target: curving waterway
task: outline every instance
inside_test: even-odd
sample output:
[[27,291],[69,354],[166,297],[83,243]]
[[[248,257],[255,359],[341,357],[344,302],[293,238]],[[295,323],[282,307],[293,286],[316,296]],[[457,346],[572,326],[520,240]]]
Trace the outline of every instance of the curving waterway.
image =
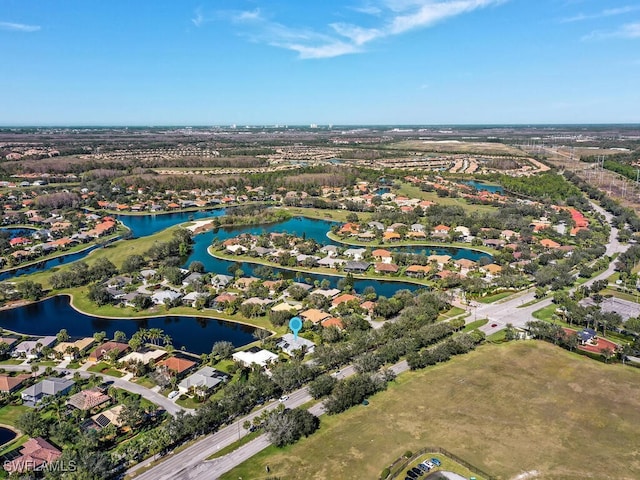
[[[36,335],[53,335],[63,328],[73,337],[90,336],[96,331],[105,331],[110,338],[116,330],[124,331],[129,336],[140,328],[161,328],[174,339],[174,346],[196,353],[209,353],[214,341],[227,340],[237,346],[251,342],[254,328],[231,322],[207,318],[180,316],[161,316],[144,319],[114,319],[95,317],[83,314],[72,308],[66,295],[25,306],[0,312],[0,327]],[[245,233],[257,235],[266,232],[284,232],[313,239],[322,244],[334,244],[326,235],[334,223],[329,221],[296,217],[280,223],[258,226],[244,226],[218,229],[195,236],[193,250],[184,263],[185,267],[197,260],[204,264],[206,271],[225,274],[242,269],[245,275],[256,276],[255,264],[217,259],[208,254],[207,249],[215,239],[224,240]],[[184,222],[225,215],[226,209],[153,215],[117,216],[131,231],[134,237],[144,237]],[[423,287],[409,282],[369,279],[355,279],[354,289],[360,293],[369,286],[373,287],[379,295],[389,297],[402,288],[414,291]],[[491,255],[471,249],[447,247],[397,247],[397,249],[417,253],[451,255],[454,259],[465,258],[476,261]],[[95,246],[87,250],[43,262],[15,271],[0,273],[0,280],[57,266],[84,258],[92,250],[99,247]],[[336,286],[341,277],[321,274],[301,273],[273,267],[274,273],[281,273],[283,277],[309,283],[327,279],[332,287]]]

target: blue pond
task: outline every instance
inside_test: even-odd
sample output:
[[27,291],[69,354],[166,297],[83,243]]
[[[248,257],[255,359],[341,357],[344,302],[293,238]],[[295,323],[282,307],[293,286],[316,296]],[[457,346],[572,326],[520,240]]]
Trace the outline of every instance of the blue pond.
[[503,186],[486,184],[485,183],[474,181],[468,181],[464,183],[478,190],[482,190],[487,191],[493,193],[498,193],[500,194],[504,192]]
[[15,432],[14,431],[7,428],[1,427],[0,428],[0,446],[5,444],[13,440],[17,436]]
[[140,328],[159,328],[172,337],[174,346],[178,349],[184,346],[187,351],[198,354],[210,352],[214,342],[224,340],[232,342],[236,346],[244,345],[254,340],[252,334],[256,328],[232,322],[206,318],[175,316],[164,316],[145,319],[107,319],[85,315],[70,307],[68,296],[57,296],[49,299],[22,307],[1,312],[0,323],[3,328],[35,335],[54,335],[64,327],[72,337],[92,336],[96,332],[105,330],[108,338],[112,338],[116,330],[124,331],[129,339]]

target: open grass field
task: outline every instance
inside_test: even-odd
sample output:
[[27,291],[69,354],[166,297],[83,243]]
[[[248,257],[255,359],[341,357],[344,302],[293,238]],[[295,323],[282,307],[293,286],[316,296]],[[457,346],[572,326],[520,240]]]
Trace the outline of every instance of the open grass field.
[[[286,207],[285,210],[289,211],[294,216],[301,216],[316,219],[320,219],[330,221],[334,221],[343,223],[347,222],[347,216],[352,212],[345,210],[335,210],[311,208],[295,207]],[[360,221],[369,221],[372,215],[370,212],[357,212]]]
[[[538,471],[537,479],[640,479],[640,370],[622,366],[603,364],[543,342],[526,341],[483,346],[476,351],[435,367],[401,375],[387,391],[371,397],[369,407],[358,406],[338,416],[322,417],[320,431],[283,450],[271,448],[222,477],[227,480],[242,478],[261,479],[267,477],[328,479],[377,478],[382,469],[405,451],[434,446],[444,448],[498,478],[511,479],[525,472]],[[271,473],[264,472],[267,464]]]
[[420,188],[408,183],[402,183],[400,188],[393,193],[411,198],[419,198],[423,200],[428,200],[440,205],[449,206],[460,206],[468,213],[492,213],[497,211],[497,207],[489,205],[471,204],[462,198],[448,197],[440,197],[434,192],[426,192],[421,190]]

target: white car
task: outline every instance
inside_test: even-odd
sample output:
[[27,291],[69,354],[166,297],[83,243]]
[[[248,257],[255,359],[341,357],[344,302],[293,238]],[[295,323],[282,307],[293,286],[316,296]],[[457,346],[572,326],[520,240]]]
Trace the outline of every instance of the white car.
[[173,399],[179,396],[180,392],[178,391],[172,391],[168,394],[168,398],[171,399]]
[[289,396],[288,395],[284,395],[282,396],[281,396],[279,400],[280,402],[284,402],[288,400],[289,398]]

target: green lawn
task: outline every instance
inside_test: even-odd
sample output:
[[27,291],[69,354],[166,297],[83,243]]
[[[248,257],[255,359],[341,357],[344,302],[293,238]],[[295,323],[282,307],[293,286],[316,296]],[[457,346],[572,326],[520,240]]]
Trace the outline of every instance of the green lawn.
[[411,198],[417,198],[434,202],[440,205],[449,206],[458,206],[463,208],[468,213],[492,213],[497,212],[498,208],[490,205],[470,204],[464,198],[445,197],[439,197],[436,192],[424,192],[417,186],[407,183],[402,183],[400,188],[393,193]]
[[489,319],[479,319],[465,325],[463,332],[470,332],[481,327],[487,323]]
[[212,459],[221,457],[230,453],[253,440],[264,432],[261,430],[256,430],[256,431],[249,433],[240,439],[225,447],[219,450],[215,453],[208,457],[207,460],[212,460]]
[[24,363],[24,359],[17,359],[12,358],[8,359],[0,361],[0,365],[18,365]]
[[220,478],[225,480],[279,478],[348,479],[377,478],[382,470],[407,450],[417,451],[428,446],[442,448],[500,479],[511,479],[525,472],[538,471],[537,479],[581,480],[586,478],[640,479],[640,464],[636,447],[640,441],[640,369],[604,364],[543,342],[521,341],[494,345],[484,345],[475,351],[434,367],[400,375],[387,391],[370,397],[370,406],[357,406],[339,415],[321,417],[320,431],[294,445],[283,449],[270,447]]
[[497,250],[483,245],[473,246],[471,244],[462,242],[438,242],[426,240],[421,241],[414,239],[395,241],[386,243],[361,241],[353,237],[348,237],[344,238],[332,232],[328,232],[326,237],[335,242],[350,245],[367,247],[372,248],[385,248],[405,246],[409,246],[418,248],[423,247],[427,255],[430,249],[449,248],[447,247],[462,248],[487,253],[491,255],[498,254]]
[[2,424],[14,426],[17,418],[22,414],[26,412],[31,410],[29,407],[21,405],[17,406],[8,405],[0,408],[0,424]]
[[438,319],[439,321],[446,320],[456,317],[466,312],[465,311],[465,310],[459,307],[452,307],[452,308],[445,312],[439,315]]
[[[344,223],[347,222],[347,216],[351,213],[355,213],[345,210],[335,210],[311,208],[293,207],[286,207],[285,209],[290,212],[294,216],[301,216],[315,219],[319,219]],[[371,213],[367,212],[354,212],[358,215],[359,221],[370,221],[371,217]]]
[[539,320],[548,321],[552,321],[552,317],[555,313],[555,312],[558,307],[557,305],[553,303],[539,310],[534,311],[532,314],[533,317]]
[[518,292],[502,292],[493,295],[489,295],[482,297],[477,298],[476,300],[481,303],[485,304],[492,303],[496,302],[511,296]]
[[104,362],[100,362],[88,368],[88,371],[98,373],[100,373],[120,378],[124,376],[124,374],[118,370],[112,367],[108,364]]

